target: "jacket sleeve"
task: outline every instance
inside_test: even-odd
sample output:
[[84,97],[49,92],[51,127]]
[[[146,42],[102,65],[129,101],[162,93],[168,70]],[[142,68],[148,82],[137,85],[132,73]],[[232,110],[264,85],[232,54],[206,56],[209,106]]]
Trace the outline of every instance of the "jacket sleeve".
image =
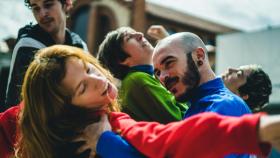
[[270,149],[269,145],[264,145],[259,143],[256,129],[260,118],[260,114],[250,115],[246,115],[240,118],[234,117],[223,116],[213,113],[202,113],[179,122],[170,123],[166,125],[153,122],[136,122],[127,115],[122,113],[111,113],[111,119],[112,127],[117,131],[121,131],[121,135],[137,149],[145,155],[152,158],[160,158],[167,157],[178,158],[187,157],[198,158],[202,157],[211,158],[215,158],[224,156],[230,153],[246,153],[260,155],[267,155]]
[[[151,76],[145,73],[138,73],[138,75],[131,76],[129,80],[129,88],[126,88],[127,91],[124,100],[131,100],[125,103],[129,105],[124,106],[124,112],[130,113],[133,118],[135,118],[133,114],[137,115],[142,114],[142,116],[136,118],[137,120],[154,121],[166,124],[173,121],[178,121],[183,119],[183,115],[187,108],[187,104],[178,103],[175,99],[175,97],[156,80]],[[140,112],[136,111],[139,110]]]
[[13,52],[12,63],[11,61],[9,76],[6,94],[6,107],[8,108],[17,104],[19,104],[20,100],[20,96],[21,88],[24,76],[27,69],[31,61],[33,60],[35,52],[39,49],[31,47],[20,47],[17,52]]
[[14,106],[16,107],[13,107],[0,114],[0,157],[3,158],[7,158],[13,154],[13,148],[16,141],[16,134],[17,118],[19,111],[19,106]]
[[98,154],[99,155],[103,158],[114,158],[112,157],[121,158],[144,158],[144,156],[139,152],[131,145],[119,135],[116,134],[116,133],[109,131],[105,131],[107,132],[102,133],[98,141],[96,149]]

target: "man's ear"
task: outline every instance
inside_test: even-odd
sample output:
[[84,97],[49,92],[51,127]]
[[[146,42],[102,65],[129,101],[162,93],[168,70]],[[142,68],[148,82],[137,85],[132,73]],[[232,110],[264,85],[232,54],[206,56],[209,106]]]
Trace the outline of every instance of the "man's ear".
[[122,62],[120,62],[121,65],[125,65],[129,67],[130,67],[131,63],[130,57],[128,57]]
[[195,63],[196,61],[197,66],[202,66],[204,63],[205,57],[205,53],[203,49],[204,48],[199,47],[197,48],[196,48],[194,52],[194,57],[193,55],[194,58]]
[[195,56],[197,60],[201,60],[204,61],[205,59],[205,53],[203,49],[204,48],[199,47],[195,49]]

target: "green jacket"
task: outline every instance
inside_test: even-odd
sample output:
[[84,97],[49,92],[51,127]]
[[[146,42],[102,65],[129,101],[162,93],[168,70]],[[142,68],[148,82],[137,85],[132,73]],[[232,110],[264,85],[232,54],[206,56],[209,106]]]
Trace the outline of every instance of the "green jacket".
[[123,79],[122,84],[120,90],[120,102],[122,106],[122,111],[130,115],[134,119],[138,121],[154,121],[166,124],[167,123],[175,121],[182,120],[184,114],[187,109],[187,106],[188,105],[176,102],[175,98],[166,88],[161,85],[161,83],[148,73],[142,72],[132,71]]

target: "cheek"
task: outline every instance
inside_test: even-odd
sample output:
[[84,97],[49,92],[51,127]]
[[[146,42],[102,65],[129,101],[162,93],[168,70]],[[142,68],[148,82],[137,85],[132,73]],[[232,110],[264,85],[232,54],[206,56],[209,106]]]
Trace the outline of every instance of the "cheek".
[[173,71],[173,76],[176,76],[180,78],[180,80],[181,82],[184,77],[189,77],[187,76],[186,75],[185,69],[181,68],[182,67],[178,67],[174,69],[176,71]]
[[181,93],[185,92],[186,88],[187,88],[185,84],[182,83],[184,82],[180,82],[177,87],[179,87],[177,89],[179,93]]
[[35,20],[39,22],[40,20],[40,18],[38,14],[33,13],[33,15],[35,19]]
[[235,84],[238,80],[236,76],[234,75],[229,75],[228,77],[227,75],[226,82],[229,84]]
[[90,107],[96,105],[99,101],[95,94],[93,93],[89,93],[85,94],[81,96],[76,97],[72,99],[72,104],[75,105],[79,106],[80,107]]
[[112,86],[112,89],[109,95],[108,95],[110,100],[115,100],[117,97],[118,92],[116,87],[114,86]]

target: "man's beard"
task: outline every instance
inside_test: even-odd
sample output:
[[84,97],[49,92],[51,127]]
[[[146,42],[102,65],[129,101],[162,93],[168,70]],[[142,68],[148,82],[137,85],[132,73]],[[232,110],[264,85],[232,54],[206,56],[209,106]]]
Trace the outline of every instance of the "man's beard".
[[186,71],[183,78],[182,79],[183,84],[189,86],[185,89],[184,93],[177,97],[176,98],[177,101],[181,102],[185,102],[189,101],[191,95],[193,90],[198,87],[200,80],[200,75],[197,67],[193,59],[192,60],[191,52],[187,53],[186,52],[187,60],[187,66]]

